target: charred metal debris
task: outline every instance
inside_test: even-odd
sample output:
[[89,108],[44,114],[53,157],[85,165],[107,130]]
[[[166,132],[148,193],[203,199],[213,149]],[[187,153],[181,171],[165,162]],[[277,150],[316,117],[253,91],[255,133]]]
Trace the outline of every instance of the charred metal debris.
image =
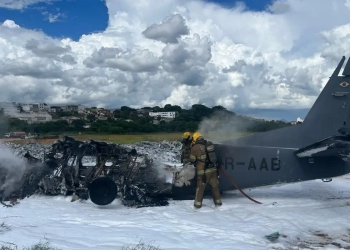
[[[172,191],[172,183],[165,182],[165,177],[160,177],[159,168],[155,167],[156,163],[145,153],[141,153],[136,150],[116,144],[97,141],[93,140],[83,141],[76,140],[72,137],[64,136],[62,140],[57,140],[44,155],[43,159],[33,156],[28,150],[23,156],[26,161],[26,170],[17,182],[12,181],[9,185],[0,186],[0,200],[3,205],[10,206],[14,205],[16,201],[36,194],[53,195],[72,195],[72,201],[89,199],[97,205],[108,205],[119,196],[123,205],[131,207],[160,206],[166,206]],[[10,178],[8,169],[0,165],[0,182],[5,183]]]

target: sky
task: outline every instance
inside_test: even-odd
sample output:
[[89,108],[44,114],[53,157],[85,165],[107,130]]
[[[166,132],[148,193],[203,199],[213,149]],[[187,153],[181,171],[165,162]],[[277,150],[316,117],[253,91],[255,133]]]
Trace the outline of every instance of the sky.
[[170,104],[189,108],[194,104],[200,103],[209,106],[221,105],[237,113],[250,114],[263,118],[295,120],[298,116],[302,118],[314,102],[343,55],[349,56],[350,26],[350,0],[318,0],[315,6],[314,1],[296,0],[246,0],[241,2],[224,0],[143,0],[137,1],[115,0],[0,0],[0,64],[0,101],[21,102],[73,103],[110,108],[117,108],[126,105],[134,108]]

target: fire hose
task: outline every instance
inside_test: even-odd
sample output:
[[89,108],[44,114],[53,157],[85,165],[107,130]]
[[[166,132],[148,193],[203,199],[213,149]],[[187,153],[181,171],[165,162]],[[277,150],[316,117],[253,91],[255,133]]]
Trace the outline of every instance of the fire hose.
[[219,168],[219,171],[223,173],[228,180],[240,191],[243,195],[252,201],[258,204],[263,204],[260,202],[255,200],[249,196],[242,190],[241,189],[232,178],[228,175],[226,171],[225,171],[221,168]]

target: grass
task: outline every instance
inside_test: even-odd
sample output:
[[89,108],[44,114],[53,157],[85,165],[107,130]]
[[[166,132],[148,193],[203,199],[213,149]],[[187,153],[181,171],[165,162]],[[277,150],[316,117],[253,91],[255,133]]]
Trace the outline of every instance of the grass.
[[75,138],[76,139],[84,141],[90,139],[90,138],[95,140],[111,142],[119,144],[131,144],[142,141],[150,141],[155,142],[165,140],[176,140],[181,139],[181,137],[182,133],[151,133],[149,134],[128,134],[124,135],[106,134],[72,134],[71,136]]
[[[0,241],[0,245],[0,250],[17,250],[21,249],[26,250],[60,250],[60,249],[52,247],[49,242],[45,239],[45,242],[40,241],[40,242],[36,244],[29,247],[18,248],[18,246],[17,245],[13,243]],[[0,234],[11,230],[10,226],[8,225],[4,222],[3,222],[1,223],[0,224]],[[5,243],[3,246],[1,243]]]
[[[151,243],[145,244],[141,239],[138,244],[134,245],[131,244],[123,246],[122,249],[123,250],[161,250],[159,249],[161,248],[153,246]],[[20,249],[27,250],[61,250],[58,248],[52,247],[48,241],[47,240],[44,242],[40,242],[36,244],[29,247],[24,247]],[[19,250],[18,246],[14,244],[8,244],[0,246],[0,250]]]
[[[181,140],[182,133],[160,133],[138,134],[126,134],[122,135],[110,134],[94,134],[88,133],[76,134],[72,134],[66,133],[68,134],[63,134],[59,137],[62,138],[63,135],[68,135],[78,140],[84,141],[90,139],[115,143],[120,144],[133,144],[142,141],[149,141],[156,142],[164,140],[171,140],[169,141],[177,140]],[[228,140],[244,136],[250,135],[252,133],[234,133],[229,135],[225,134],[215,134],[203,135],[210,140],[221,141]],[[24,140],[15,140],[11,142],[19,144],[24,144],[30,142],[40,142],[44,144],[49,144],[55,141],[56,139],[37,140],[31,139]]]
[[130,245],[123,246],[122,250],[160,250],[159,246],[157,247],[156,247],[152,245],[151,244],[151,243],[146,244],[146,243],[141,240],[143,239],[141,239],[138,244],[134,245],[128,244]]
[[[20,249],[27,250],[61,250],[58,248],[52,247],[49,242],[45,241],[47,242],[40,242],[36,244],[29,247],[24,247]],[[0,246],[0,250],[19,250],[18,246],[13,244],[8,244],[6,245]]]
[[[177,140],[181,140],[182,133],[152,133],[148,134],[137,134],[125,135],[103,134],[75,134],[69,135],[79,140],[83,140],[93,139],[103,141],[108,141],[119,144],[131,144],[136,143],[142,141],[149,141],[156,142],[164,140],[171,140],[169,141]],[[229,135],[207,135],[211,138],[217,137],[215,138],[219,141],[233,139],[238,137],[245,136],[252,133],[236,133]]]

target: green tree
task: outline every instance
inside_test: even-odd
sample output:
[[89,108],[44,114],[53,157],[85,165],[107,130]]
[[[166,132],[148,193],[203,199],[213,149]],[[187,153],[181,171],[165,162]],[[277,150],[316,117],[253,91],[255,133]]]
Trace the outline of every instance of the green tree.
[[83,119],[78,119],[80,120],[73,120],[71,124],[75,130],[84,130],[84,125],[85,127],[86,123]]
[[[216,106],[209,108],[201,104],[195,104],[189,109],[183,109],[178,106],[173,106],[170,104],[166,104],[163,109],[158,106],[151,108],[155,111],[178,111],[180,115],[168,123],[163,121],[156,125],[152,123],[153,118],[149,117],[138,117],[134,109],[125,106],[121,107],[121,111],[114,114],[121,114],[117,120],[111,119],[107,119],[107,121],[97,120],[94,114],[87,115],[87,121],[91,123],[90,131],[98,133],[112,133],[116,134],[137,133],[171,132],[196,131],[201,121],[206,117],[210,117],[218,112],[224,114],[221,119],[223,124],[233,123],[238,131],[262,132],[291,125],[290,123],[279,121],[264,121],[254,120],[238,116],[232,111],[228,110],[222,106]],[[54,133],[58,134],[73,131],[82,130],[86,121],[82,120],[76,120],[69,124],[64,120],[33,124],[29,124],[25,121],[13,118],[7,119],[4,115],[3,110],[0,110],[0,133],[5,133],[11,131],[22,131],[40,133]],[[126,119],[130,119],[132,117],[133,122],[127,122]]]
[[95,121],[96,120],[96,116],[93,114],[88,114],[86,118],[87,118],[87,120],[91,123]]

